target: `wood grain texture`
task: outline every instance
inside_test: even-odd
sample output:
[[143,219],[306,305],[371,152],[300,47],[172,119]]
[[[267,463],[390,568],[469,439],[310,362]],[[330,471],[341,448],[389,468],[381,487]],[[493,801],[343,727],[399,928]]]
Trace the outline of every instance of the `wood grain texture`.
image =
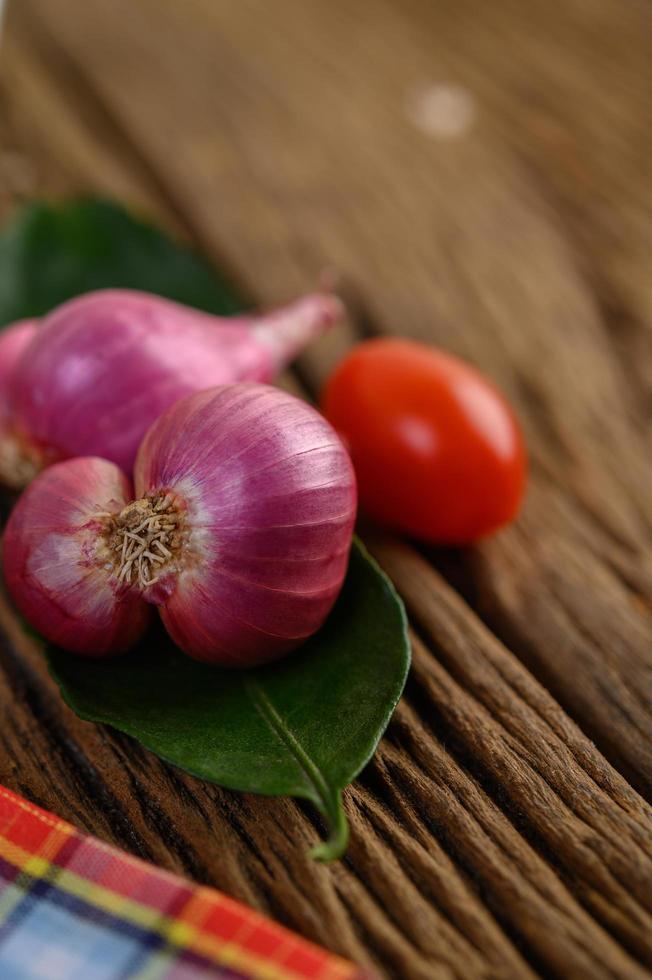
[[[652,477],[651,466],[652,345],[650,117],[652,10],[644,0],[573,0],[552,12],[549,4],[400,1],[238,0],[115,0],[109,5],[70,0],[20,0],[10,11],[2,59],[1,208],[31,193],[94,190],[118,196],[196,242],[266,306],[312,286],[326,268],[337,271],[351,321],[305,356],[288,384],[314,394],[333,363],[360,336],[397,332],[440,344],[478,364],[506,389],[524,422],[531,451],[531,490],[519,523],[479,548],[443,552],[393,540],[369,528],[366,538],[404,596],[412,622],[415,665],[404,699],[376,758],[345,796],[353,837],[346,861],[320,868],[304,857],[316,831],[310,811],[293,802],[234,795],[176,772],[116,733],[79,721],[62,705],[31,642],[25,639],[6,602],[0,605],[0,780],[107,840],[238,896],[339,952],[400,978],[644,977],[652,970],[652,711]],[[414,125],[414,103],[433,85],[455,86],[472,110],[457,137]]]

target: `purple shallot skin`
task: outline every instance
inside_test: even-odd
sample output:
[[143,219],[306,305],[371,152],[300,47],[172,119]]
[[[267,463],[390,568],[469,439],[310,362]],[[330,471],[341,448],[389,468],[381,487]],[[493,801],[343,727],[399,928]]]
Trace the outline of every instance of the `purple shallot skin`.
[[143,633],[149,612],[155,605],[171,638],[190,657],[227,667],[249,667],[273,661],[295,649],[322,626],[338,595],[346,575],[357,503],[355,476],[348,453],[330,424],[309,405],[280,390],[253,382],[217,387],[181,398],[156,421],[143,441],[135,466],[135,495],[127,478],[113,462],[87,457],[58,462],[39,474],[22,496],[9,521],[4,540],[4,572],[9,591],[28,620],[51,641],[86,656],[102,656],[131,648]]
[[134,472],[137,497],[168,493],[182,516],[183,538],[177,558],[144,596],[159,605],[161,616],[174,641],[190,656],[227,666],[248,666],[273,660],[297,647],[322,625],[339,594],[346,572],[357,503],[355,477],[350,458],[332,427],[314,409],[283,391],[258,384],[238,384],[193,395],[175,404],[150,430],[141,447]]
[[138,592],[119,583],[114,569],[108,534],[113,515],[122,511],[132,495],[131,484],[115,464],[96,458],[82,458],[55,464],[37,477],[22,495],[11,514],[3,538],[3,566],[6,585],[18,608],[30,623],[50,641],[74,652],[97,658],[127,651],[141,638],[149,620],[149,611]]
[[316,293],[305,297],[287,307],[264,316],[216,317],[147,293],[117,289],[92,292],[66,302],[47,316],[12,373],[10,389],[14,437],[19,446],[29,445],[31,456],[40,458],[42,468],[55,460],[86,455],[100,456],[118,464],[125,472],[131,472],[140,441],[151,424],[174,402],[189,393],[220,384],[244,380],[269,381],[312,339],[341,317],[341,303],[332,295]]
[[38,319],[24,319],[2,329],[0,333],[0,420],[4,421],[9,411],[9,399],[8,392],[11,377],[23,353],[36,334],[38,327]]
[[10,487],[21,487],[27,484],[39,469],[39,464],[30,451],[30,446],[22,443],[18,434],[13,431],[10,389],[12,377],[23,354],[35,336],[38,328],[38,319],[25,319],[17,322],[3,329],[0,335],[0,482]]

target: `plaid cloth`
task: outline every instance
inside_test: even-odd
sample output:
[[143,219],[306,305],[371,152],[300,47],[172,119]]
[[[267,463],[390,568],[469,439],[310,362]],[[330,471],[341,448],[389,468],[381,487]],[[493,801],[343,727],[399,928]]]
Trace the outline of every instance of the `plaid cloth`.
[[317,947],[214,890],[193,885],[78,832],[68,824],[0,786],[0,980],[104,980],[194,980],[258,978],[269,980],[360,980],[364,976],[357,968]]

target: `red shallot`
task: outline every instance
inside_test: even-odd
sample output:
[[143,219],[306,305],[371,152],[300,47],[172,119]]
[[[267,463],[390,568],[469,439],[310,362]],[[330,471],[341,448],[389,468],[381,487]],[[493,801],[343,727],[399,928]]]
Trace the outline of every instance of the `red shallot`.
[[111,574],[113,557],[104,530],[112,516],[127,505],[131,495],[130,483],[115,464],[93,457],[70,460],[55,464],[37,477],[25,491],[12,511],[3,539],[3,563],[6,583],[20,611],[30,623],[52,642],[72,651],[95,657],[124,651],[133,646],[144,632],[149,617],[148,610],[137,592],[117,588]]
[[[341,316],[341,304],[332,294],[311,294],[285,308],[264,316],[216,317],[154,295],[126,290],[103,290],[83,295],[63,304],[45,317],[37,334],[12,374],[10,389],[13,421],[13,451],[4,453],[9,458],[20,456],[21,449],[42,468],[57,460],[77,456],[102,456],[130,472],[143,434],[164,410],[184,395],[216,385],[247,380],[268,382],[309,342]],[[5,483],[20,485],[20,473],[5,472]]]
[[[91,459],[62,462],[38,477],[12,513],[5,536],[5,573],[8,586],[20,609],[47,638],[82,653],[97,654],[97,624],[106,615],[114,631],[102,639],[102,652],[123,648],[136,640],[143,623],[134,610],[141,598],[158,606],[165,626],[176,643],[190,656],[224,666],[243,667],[274,660],[298,646],[321,626],[338,596],[346,571],[356,509],[355,478],[349,456],[333,429],[314,409],[281,390],[253,383],[222,386],[190,395],[175,403],[150,429],[140,449],[135,468],[136,501],[126,503],[127,483],[112,463]],[[77,620],[78,631],[68,639],[68,623]],[[64,626],[58,610],[64,610],[69,619]]]

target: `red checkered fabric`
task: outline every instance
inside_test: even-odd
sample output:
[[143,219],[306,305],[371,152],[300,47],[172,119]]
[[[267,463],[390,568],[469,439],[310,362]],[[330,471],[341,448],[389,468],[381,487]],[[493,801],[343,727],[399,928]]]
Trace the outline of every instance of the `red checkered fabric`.
[[197,886],[145,863],[81,833],[68,824],[0,786],[0,979],[5,980],[191,980],[259,978],[269,980],[360,980],[369,975],[213,889]]

